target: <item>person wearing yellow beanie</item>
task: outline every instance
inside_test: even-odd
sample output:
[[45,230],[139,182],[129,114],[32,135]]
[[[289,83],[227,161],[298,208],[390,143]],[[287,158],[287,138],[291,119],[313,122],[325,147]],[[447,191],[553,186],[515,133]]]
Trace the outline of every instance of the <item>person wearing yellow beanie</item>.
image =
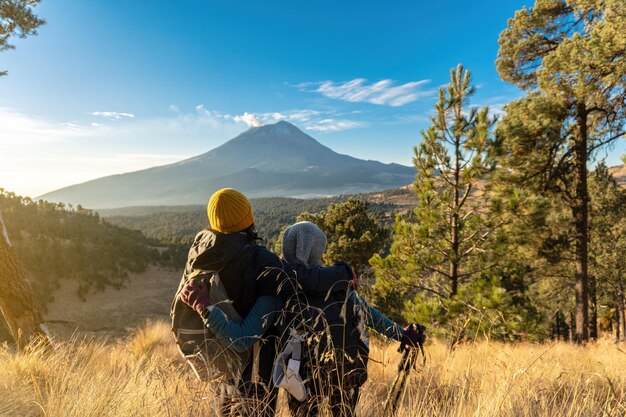
[[251,204],[247,198],[240,192],[232,188],[224,188],[215,192],[211,197],[208,203],[207,210],[208,217],[211,228],[216,231],[224,234],[240,232],[248,228],[254,224],[254,216]]
[[[258,299],[270,297],[280,307],[298,291],[318,295],[347,290],[353,277],[353,272],[349,264],[341,263],[326,267],[291,264],[281,261],[278,256],[259,243],[259,239],[254,229],[255,220],[251,204],[241,192],[231,188],[217,190],[210,198],[207,207],[207,214],[210,225],[196,235],[190,250],[177,297],[205,321],[213,316],[226,313],[220,309],[220,301],[211,307],[207,285],[198,285],[197,279],[213,273],[219,273],[219,280],[225,291],[228,303],[240,318],[248,316]],[[227,405],[237,398],[257,398],[262,395],[266,405],[259,417],[274,417],[278,389],[271,384],[276,348],[276,341],[279,335],[273,325],[273,320],[267,320],[268,329],[263,338],[257,342],[260,346],[257,352],[254,348],[241,375],[232,375],[221,383],[236,388],[232,392],[226,389],[220,397],[220,404]],[[233,342],[229,340],[224,343],[226,349],[232,348]],[[206,363],[211,363],[207,356]]]

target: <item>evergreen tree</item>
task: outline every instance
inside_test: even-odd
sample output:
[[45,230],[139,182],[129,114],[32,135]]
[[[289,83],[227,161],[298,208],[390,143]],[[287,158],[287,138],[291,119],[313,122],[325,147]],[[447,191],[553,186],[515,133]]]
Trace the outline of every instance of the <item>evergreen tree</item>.
[[619,186],[604,163],[600,163],[590,179],[590,193],[592,197],[590,208],[590,266],[591,273],[590,298],[591,310],[590,337],[597,337],[597,328],[598,308],[599,304],[612,306],[614,313],[617,340],[626,333],[625,310],[626,248],[626,190]]
[[527,96],[508,105],[499,131],[508,149],[508,168],[520,183],[539,192],[551,191],[557,193],[571,212],[574,233],[575,251],[576,340],[583,341],[588,339],[588,295],[589,277],[588,270],[589,220],[588,163],[594,151],[624,135],[623,121],[626,114],[626,32],[626,3],[622,0],[536,0],[534,7],[518,11],[500,36],[497,68],[503,79],[527,91]]
[[420,210],[415,211],[417,222],[421,224],[430,239],[425,240],[422,265],[435,275],[444,277],[450,282],[446,292],[451,298],[457,294],[460,277],[469,277],[472,273],[466,269],[462,275],[460,270],[465,257],[470,256],[479,250],[492,229],[486,228],[479,204],[470,204],[469,196],[476,193],[482,193],[482,204],[487,196],[484,189],[480,190],[478,185],[494,165],[488,153],[491,129],[495,122],[495,118],[490,118],[487,107],[480,109],[466,107],[475,89],[471,84],[471,73],[460,65],[451,72],[451,82],[446,89],[439,89],[439,101],[435,106],[436,116],[432,118],[432,126],[422,134],[422,143],[414,149],[415,156],[413,160],[417,171],[415,186],[420,202]]
[[[468,100],[474,92],[470,72],[460,65],[451,71],[451,81],[448,87],[439,89],[439,101],[435,106],[436,114],[431,118],[432,126],[422,133],[422,143],[414,149],[414,164],[417,170],[415,188],[419,203],[409,218],[397,218],[391,256],[410,256],[412,261],[403,263],[414,271],[402,275],[421,277],[419,288],[446,298],[454,297],[457,293],[461,279],[467,279],[474,273],[464,266],[466,258],[478,253],[492,229],[485,222],[484,203],[487,198],[484,187],[485,177],[493,166],[488,150],[491,139],[491,129],[496,119],[489,117],[488,108],[468,108]],[[378,258],[374,264],[381,265]]]
[[[497,276],[487,272],[494,267],[493,259],[483,256],[490,247],[490,239],[494,231],[504,224],[502,211],[490,206],[490,199],[486,183],[494,166],[492,129],[496,118],[490,117],[488,108],[469,108],[469,99],[474,92],[470,72],[460,65],[451,71],[451,80],[448,86],[439,90],[439,100],[435,107],[436,113],[431,119],[432,125],[422,133],[422,143],[414,149],[414,164],[417,170],[415,190],[420,202],[408,216],[397,216],[390,255],[386,257],[374,256],[370,261],[376,273],[377,281],[374,288],[378,305],[385,305],[384,292],[391,291],[392,300],[414,295],[415,299],[403,305],[406,318],[410,320],[432,321],[436,315],[441,325],[447,319],[463,317],[464,324],[460,326],[461,333],[475,312],[493,309],[510,301]],[[397,315],[397,310],[389,313]]]
[[[0,0],[0,53],[10,49],[14,49],[15,46],[9,42],[12,37],[24,38],[30,35],[36,35],[38,27],[46,22],[38,17],[33,13],[33,9],[41,0]],[[0,71],[0,76],[6,75],[7,71]]]
[[347,202],[328,205],[328,209],[317,214],[303,213],[297,217],[297,221],[309,221],[315,223],[323,230],[327,237],[328,243],[323,259],[326,264],[331,264],[341,261],[347,262],[355,267],[360,274],[365,273],[369,266],[369,260],[373,254],[383,251],[386,247],[390,232],[383,224],[381,217],[370,210],[370,203],[351,197]]

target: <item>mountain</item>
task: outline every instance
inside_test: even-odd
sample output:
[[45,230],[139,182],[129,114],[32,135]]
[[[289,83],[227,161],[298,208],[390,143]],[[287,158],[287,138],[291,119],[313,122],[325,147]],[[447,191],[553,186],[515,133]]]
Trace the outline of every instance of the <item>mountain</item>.
[[218,189],[225,187],[237,188],[250,197],[306,197],[361,193],[397,187],[411,183],[414,179],[414,169],[406,166],[359,159],[337,153],[323,145],[288,122],[282,121],[274,124],[251,128],[211,151],[176,163],[123,174],[109,176],[60,189],[38,197],[49,201],[79,204],[91,208],[110,208],[130,206],[205,204],[212,193]]

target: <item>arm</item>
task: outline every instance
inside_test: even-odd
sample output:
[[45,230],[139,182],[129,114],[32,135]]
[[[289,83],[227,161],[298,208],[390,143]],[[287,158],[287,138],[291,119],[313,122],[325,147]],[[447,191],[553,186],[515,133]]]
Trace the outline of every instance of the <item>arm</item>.
[[240,352],[243,352],[251,348],[258,339],[263,336],[268,329],[273,323],[278,313],[282,310],[282,305],[278,297],[272,296],[261,296],[256,301],[248,314],[240,324],[230,319],[217,307],[212,307],[204,319],[205,326],[215,334],[215,336],[230,348]]
[[325,295],[330,292],[346,291],[352,278],[352,273],[350,267],[345,263],[339,263],[329,267],[311,266],[300,264],[292,264],[284,263],[285,271],[291,275],[295,276],[303,291],[308,294],[315,295]]
[[292,294],[298,291],[298,284],[305,293],[312,295],[324,295],[329,292],[344,291],[348,289],[349,283],[352,278],[352,271],[348,264],[340,263],[330,267],[308,266],[300,264],[292,264],[284,263],[274,254],[265,248],[260,248],[258,255],[258,281],[257,286],[259,294]]
[[356,291],[352,291],[350,296],[352,300],[361,310],[365,317],[365,325],[380,334],[397,341],[401,341],[403,334],[403,327],[394,322],[375,308],[369,305],[365,299],[359,295]]

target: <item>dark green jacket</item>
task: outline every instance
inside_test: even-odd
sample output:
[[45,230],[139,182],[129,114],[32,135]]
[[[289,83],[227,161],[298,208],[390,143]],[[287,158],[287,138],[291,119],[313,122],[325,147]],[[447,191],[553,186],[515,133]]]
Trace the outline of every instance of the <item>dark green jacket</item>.
[[258,297],[264,295],[280,295],[284,300],[300,290],[313,296],[325,296],[328,292],[345,291],[351,278],[351,273],[347,264],[339,264],[329,267],[309,266],[285,263],[265,247],[252,242],[245,233],[224,234],[206,229],[197,234],[189,253],[184,275],[189,276],[199,271],[219,271],[220,278],[225,287],[234,307],[241,317],[245,317]]

